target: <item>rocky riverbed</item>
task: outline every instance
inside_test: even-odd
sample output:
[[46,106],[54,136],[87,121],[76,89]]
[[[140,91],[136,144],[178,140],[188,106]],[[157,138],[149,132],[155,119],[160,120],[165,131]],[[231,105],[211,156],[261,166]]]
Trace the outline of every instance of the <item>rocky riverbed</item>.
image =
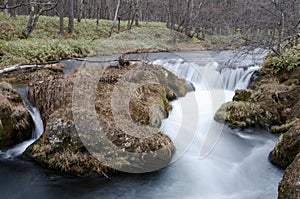
[[291,69],[278,68],[278,63],[270,63],[266,62],[258,73],[258,77],[254,80],[246,90],[237,90],[233,101],[223,105],[215,115],[215,120],[229,124],[232,127],[242,128],[257,127],[265,128],[275,134],[279,134],[280,137],[274,149],[270,154],[269,158],[273,164],[286,170],[282,181],[279,186],[279,199],[287,199],[285,198],[293,199],[300,198],[300,172],[299,168],[300,144],[300,113],[299,109],[300,105],[300,75],[299,50],[298,53],[298,58]]

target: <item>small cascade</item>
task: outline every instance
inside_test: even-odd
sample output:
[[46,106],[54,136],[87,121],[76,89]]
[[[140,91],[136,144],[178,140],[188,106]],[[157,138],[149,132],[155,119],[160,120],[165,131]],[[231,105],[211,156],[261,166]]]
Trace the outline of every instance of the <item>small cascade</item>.
[[42,119],[39,111],[38,108],[32,106],[27,97],[28,89],[28,87],[21,87],[16,89],[23,99],[23,102],[26,108],[30,114],[32,119],[34,123],[34,127],[32,131],[32,135],[31,139],[17,145],[6,151],[0,153],[0,154],[3,158],[8,159],[16,157],[20,155],[32,144],[37,140],[38,140],[43,133],[44,131],[44,127]]
[[200,84],[204,85],[209,89],[222,89],[234,91],[234,90],[239,89],[246,88],[248,85],[250,80],[253,73],[259,69],[259,66],[246,67],[236,68],[224,68],[220,70],[220,67],[218,63],[213,61],[208,63],[204,66],[199,66],[193,63],[191,63],[181,58],[176,58],[178,59],[157,60],[152,63],[154,64],[163,65],[166,69],[172,72],[178,76],[178,77],[183,78],[195,84]]

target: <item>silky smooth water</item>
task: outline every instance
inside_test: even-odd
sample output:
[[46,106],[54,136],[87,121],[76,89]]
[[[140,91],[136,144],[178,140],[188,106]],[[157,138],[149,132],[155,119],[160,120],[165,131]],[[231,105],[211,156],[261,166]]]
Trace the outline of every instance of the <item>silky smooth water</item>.
[[[249,57],[233,62],[228,62],[229,58],[233,56],[233,51],[211,52],[196,51],[173,54],[163,53],[149,55],[149,61],[161,64],[178,75],[194,83],[195,91],[176,101],[172,102],[173,108],[168,118],[163,123],[161,129],[171,137],[177,149],[173,163],[166,168],[156,172],[145,174],[124,174],[116,176],[112,176],[108,179],[96,177],[80,178],[65,176],[61,176],[32,164],[15,159],[11,160],[0,159],[0,180],[1,198],[78,198],[141,198],[216,199],[272,199],[277,197],[277,186],[283,172],[270,164],[268,160],[268,154],[273,148],[277,138],[259,129],[253,129],[245,131],[234,130],[214,121],[213,116],[217,108],[223,103],[232,99],[234,89],[247,87],[253,73],[258,67],[256,61],[260,62],[262,58],[253,59]],[[104,58],[89,58],[95,60]]]

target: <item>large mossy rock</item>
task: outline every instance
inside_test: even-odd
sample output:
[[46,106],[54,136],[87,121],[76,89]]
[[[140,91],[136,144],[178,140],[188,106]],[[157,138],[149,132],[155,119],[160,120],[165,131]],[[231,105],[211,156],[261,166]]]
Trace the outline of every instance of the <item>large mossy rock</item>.
[[30,115],[23,104],[21,97],[15,92],[11,85],[5,82],[1,82],[0,85],[0,148],[10,147],[20,143],[31,138],[32,130],[32,120]]
[[249,126],[253,126],[255,125],[264,118],[264,111],[260,107],[255,105],[254,103],[249,102],[233,101],[235,102],[230,102],[223,105],[221,107],[215,115],[215,120],[219,122],[223,122],[227,123],[231,126],[234,127],[245,128]]
[[[106,137],[117,147],[123,151],[131,153],[144,153],[151,154],[159,150],[164,151],[159,159],[166,165],[169,163],[175,150],[170,139],[159,130],[161,120],[168,116],[168,112],[171,108],[169,101],[185,95],[187,91],[187,86],[186,82],[159,66],[139,63],[125,67],[109,67],[101,77],[95,90],[94,101],[85,102],[94,106],[98,120]],[[74,82],[79,72],[75,72],[64,76],[53,76],[46,79],[34,81],[30,86],[30,100],[39,107],[46,127],[45,133],[37,142],[27,149],[25,155],[31,158],[44,167],[60,172],[76,175],[86,175],[94,173],[101,175],[105,175],[115,170],[110,168],[105,164],[94,157],[82,141],[75,124],[72,110]],[[131,118],[137,126],[132,128],[131,131],[138,134],[148,134],[150,137],[139,138],[126,134],[121,127],[131,126],[126,120],[116,120],[112,110],[112,98],[115,97],[121,101],[125,98],[126,93],[115,96],[113,94],[115,87],[129,83],[141,83],[132,94],[128,105],[129,113]],[[147,125],[151,127],[157,131],[154,137],[148,131]],[[116,164],[125,165],[129,163],[124,160],[116,160]],[[137,68],[143,73],[131,73]],[[79,95],[91,95],[83,90]],[[107,151],[107,156],[113,155],[114,151]],[[98,140],[91,138],[91,145]],[[119,110],[118,115],[122,114],[123,110]],[[159,81],[152,81],[153,78]],[[82,114],[82,118],[87,117]],[[91,122],[90,126],[95,125]]]
[[299,153],[294,160],[286,170],[282,181],[280,182],[279,187],[279,192],[278,199],[299,199],[300,197],[300,153]]

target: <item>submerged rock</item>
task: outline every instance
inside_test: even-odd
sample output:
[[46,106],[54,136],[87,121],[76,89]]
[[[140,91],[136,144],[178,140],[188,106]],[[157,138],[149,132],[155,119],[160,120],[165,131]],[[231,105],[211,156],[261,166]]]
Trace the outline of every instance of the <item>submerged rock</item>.
[[[79,96],[90,97],[91,101],[83,101],[84,105],[90,106],[96,113],[97,121],[87,123],[86,130],[87,134],[80,134],[75,122],[74,113],[81,107],[74,107],[74,83],[79,72],[75,72],[64,76],[55,76],[33,82],[30,86],[30,100],[39,107],[46,127],[44,135],[26,151],[25,155],[31,158],[44,167],[64,173],[68,173],[76,175],[86,175],[94,173],[102,175],[115,171],[110,166],[96,158],[100,149],[108,161],[114,157],[118,157],[118,153],[124,152],[142,154],[141,156],[130,158],[126,157],[114,159],[114,165],[119,165],[122,171],[129,165],[137,163],[137,171],[147,164],[150,169],[152,164],[159,164],[166,166],[170,161],[175,150],[170,139],[159,130],[161,120],[166,118],[171,107],[168,101],[185,95],[187,91],[187,83],[161,67],[141,63],[122,67],[110,67],[99,77],[93,93],[88,92],[88,83],[86,89],[78,91]],[[105,149],[101,144],[106,137],[119,151]],[[98,122],[105,137],[102,139],[100,135],[91,133]],[[83,120],[87,120],[90,115],[78,115]],[[150,157],[157,151],[161,151],[158,157]],[[126,85],[134,85],[135,89],[131,90]],[[148,162],[152,158],[161,162]]]
[[278,199],[299,199],[300,197],[300,153],[299,153],[294,160],[286,170],[282,181],[280,182],[279,187],[279,192]]
[[15,92],[11,85],[5,82],[1,82],[0,85],[0,148],[9,147],[20,143],[31,138],[32,126],[32,121],[30,115],[23,104],[21,97]]

